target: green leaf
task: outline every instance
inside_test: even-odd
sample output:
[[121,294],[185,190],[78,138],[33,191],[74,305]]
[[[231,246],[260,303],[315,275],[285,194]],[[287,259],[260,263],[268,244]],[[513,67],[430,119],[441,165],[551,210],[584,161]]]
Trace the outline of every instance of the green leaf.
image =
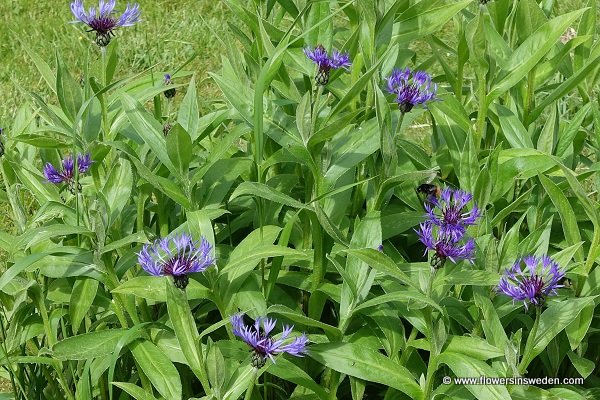
[[588,377],[594,370],[596,366],[594,362],[590,360],[580,356],[572,351],[568,351],[567,354],[568,358],[579,373],[584,379]]
[[189,83],[187,92],[181,104],[180,105],[177,120],[178,124],[188,133],[193,143],[198,138],[199,134],[199,111],[196,88],[195,77],[193,76]]
[[545,350],[551,340],[576,319],[581,312],[587,307],[594,304],[594,299],[598,296],[578,298],[572,298],[559,302],[551,304],[541,315],[539,325],[535,337],[529,337],[527,342],[532,341],[533,346],[529,355],[524,354],[522,358],[531,360]]
[[411,41],[428,35],[437,31],[450,20],[453,16],[472,3],[470,0],[455,2],[433,1],[417,2],[407,10],[396,20],[397,26],[394,36],[392,38],[392,42],[397,43],[407,43]]
[[[153,301],[165,302],[167,298],[165,287],[165,281],[173,285],[173,283],[166,277],[144,276],[140,276],[129,279],[111,291],[115,293],[130,294]],[[188,299],[203,299],[211,297],[211,291],[193,279],[190,280],[186,289]]]
[[189,166],[192,156],[193,143],[188,132],[177,123],[169,132],[166,138],[166,147],[168,155],[173,164],[177,167],[182,176],[186,176],[188,172]]
[[104,356],[111,354],[114,350],[121,337],[126,331],[125,329],[111,329],[109,330],[95,331],[80,335],[69,337],[55,344],[52,349],[53,355],[56,358],[63,361],[68,360],[84,360]]
[[149,393],[143,389],[133,384],[125,382],[111,382],[111,384],[116,386],[122,389],[127,393],[137,400],[156,400],[156,398],[153,394]]
[[136,132],[150,148],[152,152],[167,168],[175,177],[179,176],[179,172],[170,159],[166,149],[164,136],[162,132],[162,127],[160,123],[154,119],[152,115],[134,98],[123,92],[121,95],[121,100],[127,117]]
[[112,226],[116,219],[120,217],[125,207],[131,199],[131,195],[133,183],[133,176],[130,163],[124,159],[119,159],[114,163],[107,180],[103,188],[102,193],[106,201],[106,206],[109,211],[109,222],[108,227]]
[[572,145],[575,137],[579,131],[584,120],[591,108],[591,102],[583,106],[574,116],[571,120],[566,128],[560,134],[556,148],[555,154],[559,157],[563,157],[567,151]]
[[19,35],[16,35],[20,42],[22,47],[27,53],[33,62],[41,76],[46,82],[51,90],[55,93],[57,88],[55,76],[47,63],[36,53],[31,50],[25,43]]
[[247,195],[260,197],[281,204],[296,208],[303,209],[309,208],[307,206],[285,194],[280,192],[273,188],[265,184],[256,182],[243,182],[238,185],[230,197],[229,201],[241,196]]
[[430,305],[442,312],[443,312],[442,308],[433,300],[421,293],[414,290],[403,290],[384,294],[364,302],[355,308],[355,312],[371,307],[392,302],[400,302],[406,305],[409,309],[413,307],[413,303],[420,303]]
[[314,327],[321,329],[330,337],[335,338],[341,338],[342,335],[339,329],[327,324],[313,319],[306,316],[300,312],[289,308],[283,305],[277,304],[270,306],[267,310],[267,314],[277,314],[289,319],[297,324]]
[[80,325],[83,319],[89,310],[96,296],[99,282],[97,280],[87,277],[80,277],[75,283],[70,299],[69,310],[73,332],[78,333]]
[[182,400],[182,387],[179,374],[177,370],[173,364],[160,349],[151,342],[146,340],[138,340],[129,345],[130,350],[142,371],[143,371],[154,387],[165,399]]
[[[445,351],[437,357],[437,361],[447,365],[457,377],[478,377],[482,376],[491,377],[498,377],[499,375],[497,371],[484,362],[463,354],[456,353],[449,351]],[[512,400],[506,387],[499,385],[464,385],[477,399],[485,399]]]
[[391,387],[405,393],[412,399],[423,399],[423,392],[417,383],[413,380],[411,372],[403,366],[381,354],[377,350],[365,347],[352,343],[326,343],[324,344],[315,344],[310,347],[309,356],[316,361],[333,370],[368,381],[375,382]]
[[450,335],[446,344],[445,351],[464,355],[475,359],[484,361],[493,358],[504,356],[504,352],[498,348],[490,344],[486,341],[477,337],[462,336]]
[[[167,299],[167,309],[170,320],[178,342],[190,368],[203,385],[207,384],[201,352],[201,345],[199,339],[199,335],[194,318],[191,312],[185,291],[178,288],[168,280],[165,280]],[[203,389],[207,390],[209,389],[206,385]]]
[[590,304],[585,306],[573,321],[565,329],[570,346],[573,351],[579,346],[587,334],[591,324],[594,314],[595,304]]
[[325,400],[329,399],[328,392],[320,385],[315,382],[308,373],[301,368],[289,361],[283,357],[278,357],[276,362],[269,365],[267,371],[281,379],[291,382],[308,389],[317,395],[318,399]]
[[[565,239],[568,245],[575,245],[581,242],[581,238],[579,228],[575,214],[563,191],[546,176],[539,174],[539,179],[555,207],[558,211],[562,224]],[[583,261],[583,252],[580,248],[576,253],[575,259],[580,262]]]
[[448,275],[439,280],[436,279],[436,284],[459,285],[482,286],[493,286],[497,284],[500,278],[498,273],[485,270],[461,270],[458,268]]
[[497,115],[498,115],[503,134],[509,143],[514,148],[534,148],[533,142],[526,129],[518,118],[513,113],[510,109],[498,104],[495,105]]
[[366,263],[372,268],[378,271],[391,276],[406,284],[414,289],[419,290],[417,285],[411,281],[408,275],[404,272],[386,255],[374,249],[348,249],[343,251],[357,257]]
[[57,84],[56,92],[59,102],[63,111],[71,121],[74,121],[83,103],[82,96],[82,91],[80,86],[71,76],[61,60],[57,54],[57,64],[58,66],[57,71],[56,86]]
[[599,65],[598,61],[600,58],[600,53],[591,59],[579,70],[564,81],[537,105],[531,112],[526,123],[527,124],[536,120],[547,108],[551,104],[562,97],[577,86],[589,76],[592,75],[592,72],[597,69]]
[[47,253],[37,253],[35,254],[29,255],[20,259],[14,264],[0,275],[0,291],[10,282],[22,272],[32,264],[48,255]]
[[504,72],[498,76],[491,90],[487,96],[487,100],[488,104],[511,88],[526,76],[529,71],[536,66],[541,59],[554,47],[558,39],[573,22],[583,14],[584,10],[577,10],[554,18],[543,25],[530,36],[515,50],[510,58],[504,66]]

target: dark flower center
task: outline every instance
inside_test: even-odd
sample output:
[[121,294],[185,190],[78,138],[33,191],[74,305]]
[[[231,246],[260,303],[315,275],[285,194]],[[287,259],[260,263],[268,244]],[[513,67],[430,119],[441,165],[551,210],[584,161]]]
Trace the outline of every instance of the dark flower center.
[[522,284],[526,291],[528,295],[530,295],[534,304],[539,305],[543,302],[544,298],[543,290],[544,282],[541,276],[534,274],[533,276],[527,277],[522,280]]
[[98,17],[90,21],[89,25],[92,30],[96,32],[100,35],[106,35],[115,28],[117,24],[117,20],[109,17]]
[[442,213],[443,213],[444,222],[448,224],[457,224],[460,220],[461,216],[461,212],[462,210],[455,206],[451,206],[444,208]]
[[[173,275],[174,277],[184,275],[191,267],[192,260],[188,257],[182,254],[178,254],[170,259],[164,264],[163,271],[164,275]],[[178,271],[175,274],[174,271]]]

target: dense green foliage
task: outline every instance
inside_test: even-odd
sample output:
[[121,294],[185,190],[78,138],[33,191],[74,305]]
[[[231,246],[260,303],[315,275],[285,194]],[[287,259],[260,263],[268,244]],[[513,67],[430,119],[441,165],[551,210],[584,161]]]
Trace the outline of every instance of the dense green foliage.
[[[52,101],[22,86],[27,97],[2,135],[6,150],[0,162],[3,184],[1,197],[8,205],[16,233],[0,232],[0,247],[7,255],[7,265],[0,279],[2,376],[11,381],[15,398],[122,399],[236,398],[329,399],[467,399],[598,398],[597,306],[600,274],[600,213],[597,200],[600,109],[598,102],[599,47],[596,0],[586,1],[585,8],[565,10],[552,0],[443,1],[383,0],[309,2],[300,0],[228,1],[230,40],[222,41],[222,69],[210,74],[223,99],[203,104],[193,57],[175,69],[135,66],[121,54],[130,46],[128,29],[120,30],[103,55],[93,44],[75,67],[58,55],[51,68],[26,39],[18,44],[31,60]],[[457,187],[471,193],[484,216],[467,232],[476,242],[475,262],[446,262],[442,269],[432,269],[414,230],[426,219],[416,186],[431,181],[438,186]],[[214,244],[216,267],[191,276],[186,290],[176,288],[171,277],[149,276],[139,265],[137,254],[145,243],[183,231]],[[306,357],[279,356],[259,369],[252,368],[248,348],[231,330],[230,317],[240,309],[254,319],[265,314],[294,325],[294,336],[306,331],[310,341]],[[494,290],[503,271],[524,254],[550,255],[570,278],[542,307],[524,307]],[[401,114],[384,81],[396,66],[429,71],[438,85],[438,100]],[[333,70],[326,86],[315,86],[315,69],[302,50],[319,44],[349,52],[352,64],[348,72]],[[57,166],[66,155],[90,152],[94,161],[88,173],[75,176],[73,190],[47,182],[42,171],[47,161]],[[584,383],[551,385],[446,385],[443,377],[483,377],[538,377],[585,378]],[[164,91],[176,88],[176,102],[165,100]],[[412,134],[418,124],[426,139],[417,141]],[[172,86],[163,83],[165,72],[173,76]],[[35,200],[30,214],[24,198]],[[570,27],[577,36],[564,37]]]

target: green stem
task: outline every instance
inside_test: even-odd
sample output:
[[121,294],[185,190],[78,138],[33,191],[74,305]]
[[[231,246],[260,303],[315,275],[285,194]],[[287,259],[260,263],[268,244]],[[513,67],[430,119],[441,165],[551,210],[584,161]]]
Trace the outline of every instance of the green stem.
[[475,131],[473,136],[474,140],[475,150],[478,151],[480,147],[481,140],[485,133],[486,121],[488,107],[487,100],[487,94],[485,74],[481,73],[483,74],[478,74],[478,90],[479,110],[477,115],[477,119]]
[[[424,399],[427,400],[431,399],[431,394],[433,387],[434,376],[438,366],[437,357],[443,344],[441,343],[437,343],[437,338],[433,320],[433,309],[428,306],[424,313],[429,333],[429,341],[431,346],[427,368],[426,378],[425,382]],[[430,283],[434,279],[430,278]],[[433,273],[432,271],[431,277],[433,277]],[[428,288],[429,294],[430,292],[430,288]]]
[[406,342],[404,351],[403,352],[400,359],[400,363],[401,365],[405,365],[413,351],[414,347],[408,347],[408,343],[411,341],[415,340],[416,337],[418,333],[418,329],[413,326],[410,334],[409,337]]
[[535,305],[536,312],[536,316],[531,330],[528,336],[524,352],[523,357],[518,367],[518,371],[522,376],[524,374],[532,359],[531,354],[534,345],[535,339],[539,325],[541,311],[541,307]]
[[[105,96],[104,92],[99,98],[101,104],[102,122],[104,133],[103,137],[100,138],[100,140],[109,140],[109,136],[108,115]],[[101,47],[102,73],[101,72],[102,78],[102,88],[106,87],[107,83],[106,68],[106,47]]]
[[144,221],[145,201],[145,197],[143,193],[139,192],[138,194],[137,201],[137,216],[136,221],[137,231],[139,232],[143,232],[144,230]]

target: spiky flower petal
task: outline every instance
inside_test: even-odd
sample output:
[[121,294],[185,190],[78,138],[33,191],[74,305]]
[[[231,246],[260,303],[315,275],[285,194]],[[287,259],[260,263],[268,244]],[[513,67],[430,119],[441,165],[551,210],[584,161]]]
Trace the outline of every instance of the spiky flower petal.
[[[73,193],[75,192],[74,187],[74,180],[75,176],[74,171],[74,160],[72,156],[68,156],[61,161],[62,168],[59,170],[50,163],[46,163],[43,170],[44,175],[49,182],[54,184],[67,183],[69,186],[69,190]],[[89,169],[92,163],[90,152],[86,154],[77,154],[77,168],[80,174],[86,173]],[[77,189],[81,190],[81,186]]]
[[411,111],[414,106],[421,104],[425,107],[427,102],[436,100],[437,84],[433,83],[429,74],[423,71],[412,71],[408,67],[403,70],[395,68],[387,79],[388,92],[396,95],[396,101],[401,112],[404,113]]
[[173,276],[176,286],[184,290],[189,281],[188,274],[199,272],[203,272],[216,261],[211,257],[212,245],[203,237],[198,241],[194,242],[192,238],[189,234],[183,233],[169,238],[160,238],[156,240],[151,244],[145,244],[138,254],[138,261],[142,268],[151,275],[158,276],[163,276],[168,275]]
[[430,223],[439,227],[442,235],[450,237],[452,241],[458,241],[465,233],[468,226],[475,225],[477,221],[481,216],[480,210],[475,203],[469,212],[467,209],[468,204],[473,198],[472,194],[459,189],[453,189],[446,186],[441,192],[439,199],[434,196],[429,197],[424,205]]
[[348,69],[351,65],[348,53],[341,53],[337,50],[333,50],[330,56],[322,45],[318,44],[314,49],[306,48],[304,50],[305,55],[318,66],[318,72],[315,78],[317,84],[322,85],[326,85],[329,80],[330,69],[337,69],[341,68]]
[[88,31],[96,33],[96,44],[100,47],[106,47],[110,42],[111,38],[114,34],[113,30],[120,27],[132,26],[139,21],[140,14],[139,5],[136,3],[132,5],[128,3],[125,10],[118,19],[114,14],[114,9],[116,5],[116,0],[99,0],[98,8],[90,7],[87,13],[84,8],[82,0],[76,0],[71,3],[70,7],[73,14],[78,21],[86,24],[91,29]]
[[434,225],[429,222],[420,223],[419,229],[416,230],[419,240],[426,246],[425,255],[428,250],[435,251],[430,264],[435,268],[439,268],[443,266],[447,258],[450,259],[454,264],[463,259],[473,263],[475,248],[475,241],[471,238],[464,240],[453,240],[453,238]]
[[557,295],[556,289],[564,286],[559,283],[566,273],[560,268],[558,264],[546,255],[539,257],[529,255],[516,260],[512,267],[506,270],[497,287],[497,291],[506,295],[512,298],[514,302],[519,301],[523,301],[526,310],[528,306],[528,303],[537,306],[543,305],[546,297],[550,295]]
[[231,316],[230,320],[233,328],[233,333],[249,345],[254,353],[253,355],[252,364],[255,368],[261,368],[265,363],[268,356],[275,363],[274,355],[282,353],[287,353],[295,356],[302,357],[306,352],[306,346],[308,342],[307,336],[303,334],[289,342],[288,337],[293,330],[293,326],[285,326],[279,339],[274,339],[270,334],[273,330],[276,324],[276,320],[264,317],[260,317],[256,319],[253,325],[246,325],[243,321],[243,314],[239,313]]

